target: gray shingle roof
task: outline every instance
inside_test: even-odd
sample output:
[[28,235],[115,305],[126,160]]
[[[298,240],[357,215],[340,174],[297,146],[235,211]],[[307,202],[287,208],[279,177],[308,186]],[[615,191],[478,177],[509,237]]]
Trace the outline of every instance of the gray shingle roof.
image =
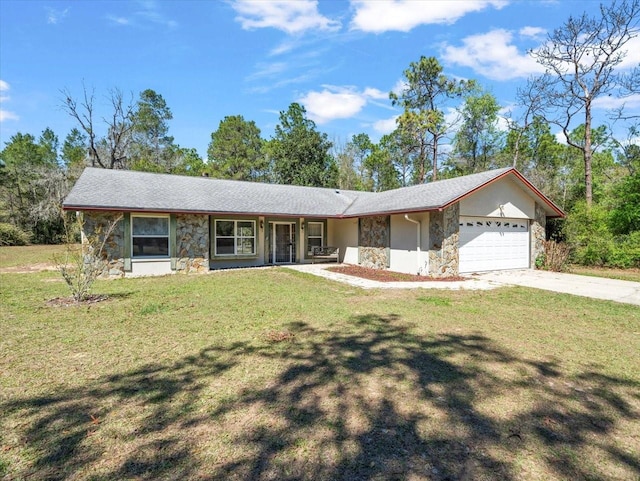
[[94,209],[136,211],[226,213],[283,216],[318,217],[347,217],[387,213],[438,209],[498,178],[512,172],[521,178],[515,169],[507,168],[378,193],[362,192],[322,188],[258,183],[129,171],[86,168],[63,203],[64,208],[70,210],[89,210]]

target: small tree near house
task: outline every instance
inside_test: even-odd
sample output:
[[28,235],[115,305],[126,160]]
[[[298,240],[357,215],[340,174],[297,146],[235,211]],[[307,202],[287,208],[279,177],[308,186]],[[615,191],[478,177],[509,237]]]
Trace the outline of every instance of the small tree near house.
[[97,226],[92,234],[83,235],[81,245],[74,242],[78,232],[83,232],[84,223],[81,216],[77,215],[74,221],[65,221],[66,241],[66,248],[63,254],[55,258],[55,263],[76,302],[81,302],[89,299],[92,286],[104,269],[103,259],[106,243],[122,218],[122,214],[111,221],[105,226]]

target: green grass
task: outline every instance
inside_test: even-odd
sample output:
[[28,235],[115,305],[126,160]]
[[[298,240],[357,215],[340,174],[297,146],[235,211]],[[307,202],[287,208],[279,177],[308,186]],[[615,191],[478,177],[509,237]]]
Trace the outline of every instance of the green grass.
[[365,291],[285,269],[258,269],[219,272],[208,275],[98,281],[93,292],[110,295],[108,302],[68,307],[48,307],[47,300],[68,294],[55,272],[0,275],[0,474],[11,480],[206,479],[252,480],[461,479],[547,480],[552,479],[637,479],[640,475],[640,308],[523,288],[506,288],[490,291]]
[[31,246],[10,247],[4,246],[0,247],[0,269],[5,268],[10,268],[19,266],[26,267],[36,264],[53,264],[55,256],[64,253],[66,247],[63,245],[33,245]]
[[621,269],[598,267],[591,267],[576,265],[571,265],[569,272],[575,274],[623,280],[638,282],[640,282],[640,269],[638,268]]

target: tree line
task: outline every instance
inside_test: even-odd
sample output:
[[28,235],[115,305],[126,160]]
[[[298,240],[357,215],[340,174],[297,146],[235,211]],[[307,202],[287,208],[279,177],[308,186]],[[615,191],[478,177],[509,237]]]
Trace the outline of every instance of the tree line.
[[[395,130],[375,142],[364,132],[347,139],[329,139],[308,116],[304,106],[294,102],[281,112],[272,137],[265,140],[255,122],[240,115],[226,116],[212,133],[205,160],[195,149],[180,147],[168,132],[172,114],[162,95],[148,88],[135,99],[116,89],[107,92],[108,112],[98,115],[94,91],[85,87],[78,98],[68,90],[62,90],[62,108],[77,124],[61,143],[50,128],[37,137],[20,133],[13,135],[0,154],[0,235],[7,243],[5,231],[37,243],[60,242],[64,223],[58,205],[85,166],[166,173],[357,190],[380,191],[507,166],[516,167],[570,215],[564,226],[553,235],[572,241],[576,260],[587,263],[627,264],[640,261],[640,252],[615,262],[616,245],[640,244],[640,148],[637,143],[640,116],[621,107],[611,113],[609,120],[625,127],[628,138],[615,138],[609,125],[593,125],[594,102],[603,97],[621,99],[640,93],[640,66],[623,72],[618,68],[624,60],[629,41],[638,35],[640,0],[603,3],[597,16],[573,16],[550,34],[542,47],[530,54],[546,69],[544,74],[531,78],[518,92],[516,102],[522,114],[516,118],[503,118],[497,97],[474,80],[463,80],[447,76],[436,57],[420,57],[403,72],[403,89],[389,94],[390,102],[400,110]],[[593,229],[598,230],[598,242],[593,241]]]

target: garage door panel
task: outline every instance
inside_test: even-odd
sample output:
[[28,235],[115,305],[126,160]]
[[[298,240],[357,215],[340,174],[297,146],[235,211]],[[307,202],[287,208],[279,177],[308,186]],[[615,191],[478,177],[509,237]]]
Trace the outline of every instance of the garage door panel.
[[460,246],[460,272],[467,272],[523,268],[529,268],[529,232],[527,219],[500,219],[461,217],[459,238]]

